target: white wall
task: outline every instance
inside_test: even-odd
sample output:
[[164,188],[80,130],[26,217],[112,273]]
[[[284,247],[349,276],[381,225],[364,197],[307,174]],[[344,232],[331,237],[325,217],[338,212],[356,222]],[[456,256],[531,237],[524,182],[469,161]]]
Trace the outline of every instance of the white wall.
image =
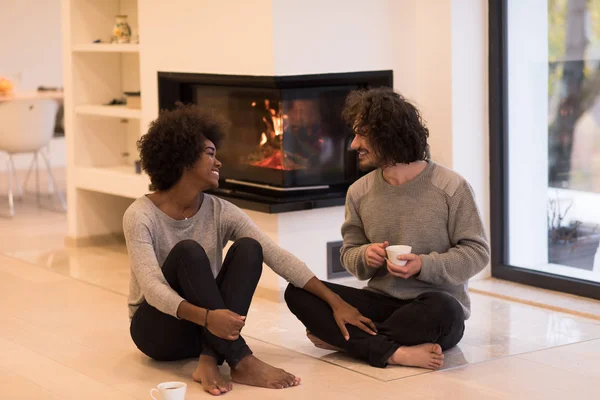
[[0,54],[2,55],[0,63],[0,75],[22,72],[22,81],[20,85],[21,90],[35,90],[39,85],[54,86],[62,86],[61,20],[60,11],[60,0],[2,0],[0,16]]
[[452,167],[453,156],[452,145],[452,53],[451,16],[452,2],[448,0],[410,0],[396,1],[390,0],[389,5],[388,19],[392,21],[393,27],[391,52],[393,56],[394,88],[417,105],[430,131],[429,143],[432,159],[445,166]]
[[143,106],[142,125],[145,126],[158,115],[158,98],[157,71],[260,75],[273,75],[273,11],[271,0],[232,0],[220,2],[209,0],[142,0],[138,1],[140,23],[141,73],[141,89]]
[[452,147],[454,132],[452,128],[453,111],[452,104],[453,83],[452,54],[453,50],[452,31],[455,22],[452,18],[453,1],[449,0],[417,0],[416,15],[416,41],[413,45],[416,49],[416,77],[417,90],[415,99],[427,123],[430,133],[429,142],[432,160],[452,169],[454,157]]
[[[21,81],[16,90],[35,91],[39,85],[61,87],[63,83],[62,74],[62,48],[60,4],[60,0],[2,0],[0,8],[0,76],[6,75],[14,79],[14,74],[21,74]],[[51,156],[53,165],[65,165],[65,153],[64,138],[52,139],[51,148]],[[16,168],[28,168],[31,156],[19,156],[15,158]],[[0,158],[0,171],[5,170],[6,165],[3,154]]]
[[[490,200],[489,141],[488,83],[488,68],[487,0],[453,0],[451,15],[451,70],[452,144],[452,168],[466,178],[473,188],[489,239],[490,235],[489,223],[490,219],[489,204]],[[476,278],[484,278],[491,276],[491,270],[488,268]]]
[[392,30],[393,22],[389,14],[389,0],[345,0],[342,5],[338,1],[306,0],[273,0],[274,68],[275,74],[280,75],[307,74],[392,69],[392,50],[393,43]]

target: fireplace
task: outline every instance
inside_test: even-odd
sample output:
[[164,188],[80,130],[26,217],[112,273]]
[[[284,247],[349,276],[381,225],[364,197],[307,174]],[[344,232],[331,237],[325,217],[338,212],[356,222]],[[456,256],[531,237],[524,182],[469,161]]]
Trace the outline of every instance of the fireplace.
[[220,175],[221,190],[258,194],[272,198],[309,198],[317,193],[345,193],[348,186],[360,176],[356,153],[349,148],[354,133],[341,120],[341,112],[347,94],[354,89],[385,86],[392,87],[392,71],[371,71],[365,72],[272,77],[158,72],[159,109],[173,109],[177,102],[197,104],[215,109],[231,122],[229,133],[218,151],[218,157],[223,163]]

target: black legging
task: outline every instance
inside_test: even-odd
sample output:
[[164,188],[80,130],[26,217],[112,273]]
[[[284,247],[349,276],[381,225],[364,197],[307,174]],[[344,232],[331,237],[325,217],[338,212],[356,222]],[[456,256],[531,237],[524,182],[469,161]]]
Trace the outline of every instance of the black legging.
[[[208,258],[203,248],[194,240],[185,240],[177,244],[170,252],[162,267],[162,271],[168,284],[182,297],[192,304],[212,310],[221,309],[228,309],[243,316],[247,315],[253,295],[261,274],[263,258],[261,245],[255,240],[250,238],[241,238],[233,244],[227,254],[216,280],[213,276]],[[191,322],[173,317],[158,310],[144,301],[135,313],[131,321],[130,329],[131,337],[141,352],[158,361],[171,361],[197,357],[201,354],[207,354],[215,357],[220,365],[225,359],[232,368],[243,358],[252,353],[242,337],[234,341],[218,338],[207,330]]]
[[425,293],[412,300],[401,300],[367,290],[348,287],[325,282],[323,283],[348,303],[358,309],[360,313],[374,322],[379,335],[373,336],[351,325],[347,325],[350,338],[347,342],[343,337],[335,321],[331,308],[324,301],[304,290],[289,285],[285,293],[285,299],[289,308],[313,335],[331,345],[344,349],[348,354],[366,361],[371,365],[377,367],[385,367],[390,356],[401,346],[409,346],[427,343],[437,343],[445,350],[455,346],[460,340],[464,332],[464,313],[459,302],[450,295],[440,292],[431,292]]

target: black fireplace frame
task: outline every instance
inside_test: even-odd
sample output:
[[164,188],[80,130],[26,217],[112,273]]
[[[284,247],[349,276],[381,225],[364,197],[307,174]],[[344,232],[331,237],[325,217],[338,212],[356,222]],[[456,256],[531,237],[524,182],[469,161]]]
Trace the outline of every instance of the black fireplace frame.
[[186,93],[184,84],[197,83],[199,79],[206,84],[221,86],[243,86],[273,89],[287,89],[301,87],[316,87],[326,85],[349,85],[364,82],[364,86],[378,87],[382,86],[393,87],[393,70],[388,70],[370,71],[300,75],[272,76],[237,75],[209,74],[204,73],[158,72],[158,86],[169,90],[159,91],[159,109],[172,109],[179,100],[191,97],[191,93]]

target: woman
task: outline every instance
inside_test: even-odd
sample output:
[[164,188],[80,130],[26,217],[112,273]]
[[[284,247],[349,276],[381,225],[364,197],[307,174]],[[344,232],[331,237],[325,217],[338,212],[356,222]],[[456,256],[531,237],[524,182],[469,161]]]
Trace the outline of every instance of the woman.
[[[271,388],[284,388],[299,385],[300,379],[291,374],[262,362],[254,356],[240,334],[244,326],[247,312],[261,273],[263,261],[278,274],[299,288],[303,288],[327,302],[334,312],[339,328],[347,338],[347,322],[374,335],[374,324],[322,284],[302,262],[288,252],[280,248],[258,229],[245,213],[231,203],[202,192],[218,187],[220,162],[215,158],[223,133],[223,124],[218,117],[195,106],[182,106],[174,110],[162,112],[138,143],[143,168],[149,176],[156,191],[136,200],[125,213],[123,224],[132,268],[129,301],[132,340],[142,352],[155,360],[170,361],[199,356],[199,362],[192,376],[211,394],[216,395],[230,391],[233,387],[219,372],[218,365],[225,361],[230,365],[232,381],[240,383]],[[222,263],[222,251],[228,241],[235,241]]]

